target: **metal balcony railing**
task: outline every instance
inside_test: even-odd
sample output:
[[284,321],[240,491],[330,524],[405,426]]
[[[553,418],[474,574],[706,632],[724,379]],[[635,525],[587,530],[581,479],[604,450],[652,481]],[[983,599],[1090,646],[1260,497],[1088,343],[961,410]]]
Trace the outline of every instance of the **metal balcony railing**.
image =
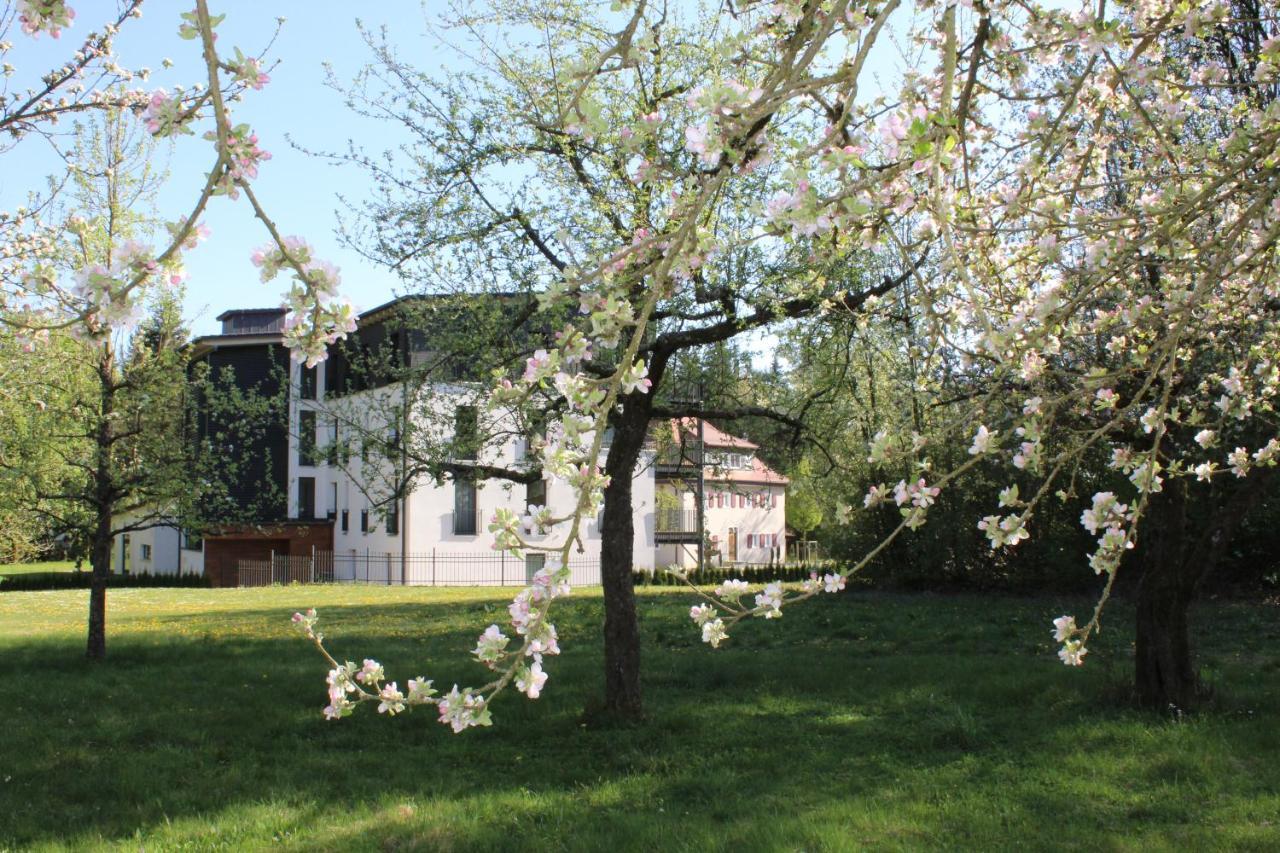
[[697,510],[673,509],[658,509],[655,514],[656,533],[697,533]]

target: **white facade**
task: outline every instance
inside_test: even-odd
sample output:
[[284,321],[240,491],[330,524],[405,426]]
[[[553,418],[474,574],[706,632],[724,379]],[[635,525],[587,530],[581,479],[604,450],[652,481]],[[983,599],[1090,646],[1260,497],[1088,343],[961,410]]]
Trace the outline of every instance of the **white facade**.
[[706,483],[705,527],[712,543],[709,559],[723,563],[758,563],[781,562],[786,548],[785,519],[785,487],[778,484],[758,484],[715,481],[709,478]]
[[111,572],[119,573],[165,575],[198,572],[202,569],[202,556],[197,553],[193,564],[190,553],[181,548],[181,534],[175,525],[159,525],[114,536],[111,554]]
[[[404,405],[404,389],[396,384],[325,400],[324,363],[316,366],[315,399],[301,399],[301,368],[295,364],[291,398],[288,479],[290,517],[304,519],[308,493],[313,493],[315,518],[333,518],[335,567],[339,579],[399,580],[406,576],[418,579],[432,561],[445,561],[456,568],[470,558],[489,566],[507,559],[493,549],[495,538],[487,529],[496,509],[506,508],[522,516],[530,503],[544,503],[557,515],[569,514],[573,498],[569,484],[549,478],[543,482],[544,496],[534,487],[494,477],[476,482],[471,500],[469,484],[449,478],[437,483],[424,473],[413,478],[402,501],[388,500],[400,461],[394,452],[396,436],[378,425],[395,422]],[[457,408],[465,405],[481,412],[489,389],[462,383],[443,383],[415,390],[414,441],[441,445],[450,442]],[[635,568],[654,569],[654,481],[647,457],[643,457],[633,484]],[[509,424],[485,423],[482,432],[501,438],[488,444],[474,462],[499,468],[519,469],[528,441]],[[601,541],[598,517],[584,522],[581,553],[575,551],[570,562],[599,562]],[[313,464],[306,464],[302,438],[315,428]],[[525,566],[513,564],[505,571],[522,577],[536,569],[536,557]],[[359,448],[366,438],[385,436],[385,447]],[[556,531],[543,540],[553,545]],[[330,444],[342,449],[328,452]],[[405,568],[410,559],[416,568]]]
[[[786,552],[785,509],[787,479],[773,471],[756,456],[756,445],[725,433],[704,422],[701,429],[705,456],[692,456],[693,476],[687,470],[676,476],[663,477],[657,486],[659,504],[665,508],[679,510],[683,517],[673,517],[673,528],[688,529],[688,518],[697,512],[696,474],[698,461],[702,463],[703,510],[702,523],[706,545],[706,562],[711,565],[783,563]],[[697,536],[658,545],[657,564],[691,568],[697,565]],[[686,463],[690,462],[689,445],[696,447],[696,421],[672,425],[672,434],[680,456]]]

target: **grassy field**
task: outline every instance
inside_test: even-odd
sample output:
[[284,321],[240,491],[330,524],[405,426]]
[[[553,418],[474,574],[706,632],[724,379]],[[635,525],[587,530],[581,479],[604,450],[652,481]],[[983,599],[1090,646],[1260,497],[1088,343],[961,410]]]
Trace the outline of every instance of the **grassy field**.
[[[60,572],[69,572],[75,570],[75,565],[73,561],[42,561],[44,562],[20,563],[0,563],[0,577],[4,576],[37,573]],[[87,562],[83,570],[89,571]]]
[[900,596],[855,592],[810,603],[775,622],[741,626],[727,648],[715,653],[696,640],[681,592],[647,591],[642,595],[647,723],[621,726],[585,709],[598,705],[600,601],[587,591],[566,602],[557,619],[565,650],[540,701],[506,695],[495,708],[496,726],[455,736],[424,712],[389,719],[367,712],[334,724],[322,721],[324,665],[287,624],[294,608],[319,607],[333,650],[342,657],[377,656],[400,682],[423,672],[441,684],[476,683],[483,673],[465,656],[479,630],[505,613],[501,592],[297,586],[262,590],[120,590],[110,593],[110,661],[95,666],[81,659],[85,591],[0,594],[0,717],[0,849],[27,849],[614,850],[1280,850],[1280,607],[1209,604],[1196,613],[1206,673],[1218,691],[1212,708],[1193,716],[1139,714],[1127,708],[1128,613],[1118,605],[1084,668],[1067,670],[1054,659],[1048,620],[1062,612],[1084,612],[1084,601]]

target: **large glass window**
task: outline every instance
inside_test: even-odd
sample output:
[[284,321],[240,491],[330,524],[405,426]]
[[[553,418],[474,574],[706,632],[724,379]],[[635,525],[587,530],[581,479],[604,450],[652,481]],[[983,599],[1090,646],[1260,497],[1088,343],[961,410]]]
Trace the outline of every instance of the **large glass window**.
[[398,501],[392,501],[388,509],[386,517],[386,532],[391,535],[395,535],[399,533],[399,508]]
[[317,436],[316,432],[317,412],[310,410],[299,411],[299,430],[298,441],[299,465],[308,466],[313,466],[317,464]]
[[455,535],[475,535],[477,531],[477,500],[475,479],[469,476],[459,475],[454,479],[454,495],[455,499],[453,531]]
[[526,485],[526,507],[538,506],[545,507],[547,503],[547,485],[545,480],[540,479]]
[[455,458],[469,460],[477,458],[479,450],[479,434],[478,413],[475,406],[458,406],[455,411],[454,452]]
[[301,399],[315,400],[317,396],[317,372],[318,368],[315,366],[310,367],[302,366],[300,373],[300,382],[299,395]]
[[298,482],[298,496],[299,518],[306,520],[313,520],[316,516],[316,483],[314,477],[299,477]]

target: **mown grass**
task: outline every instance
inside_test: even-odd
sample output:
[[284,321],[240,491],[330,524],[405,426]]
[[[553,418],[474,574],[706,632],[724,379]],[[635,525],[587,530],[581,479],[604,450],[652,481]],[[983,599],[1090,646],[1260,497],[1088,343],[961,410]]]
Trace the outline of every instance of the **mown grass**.
[[741,626],[727,648],[715,653],[696,640],[683,593],[648,589],[641,595],[647,722],[625,726],[583,709],[600,704],[599,594],[584,592],[565,602],[557,620],[566,654],[550,662],[552,681],[537,703],[507,695],[495,708],[496,726],[455,736],[424,712],[389,719],[367,712],[334,724],[321,721],[324,666],[287,623],[293,609],[316,605],[335,652],[345,657],[377,656],[400,682],[425,672],[444,686],[483,677],[466,655],[480,629],[505,614],[503,592],[343,587],[252,590],[119,590],[110,592],[110,661],[94,666],[81,659],[85,592],[67,591],[0,595],[0,669],[5,685],[0,736],[0,848],[427,850],[1085,850],[1280,850],[1280,607],[1209,604],[1196,613],[1206,674],[1218,691],[1214,704],[1196,715],[1138,713],[1125,703],[1130,643],[1123,606],[1116,607],[1085,668],[1065,669],[1054,659],[1048,619],[1086,607],[1084,601],[883,595],[858,591],[809,603],[776,622]]

